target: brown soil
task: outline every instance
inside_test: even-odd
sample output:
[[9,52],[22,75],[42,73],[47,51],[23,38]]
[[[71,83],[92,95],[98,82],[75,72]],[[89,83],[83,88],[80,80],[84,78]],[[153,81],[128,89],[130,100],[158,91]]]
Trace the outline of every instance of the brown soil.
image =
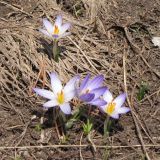
[[[0,3],[0,105],[0,154],[1,160],[57,160],[64,159],[68,160],[72,159],[119,160],[128,160],[141,159],[160,160],[160,49],[151,43],[152,36],[160,36],[160,0],[103,0],[99,1],[93,0],[34,0],[30,1],[26,0],[1,0]],[[125,106],[131,106],[132,112],[122,116],[118,121],[115,121],[115,126],[107,139],[103,137],[103,124],[105,117],[94,106],[91,115],[94,119],[94,129],[91,136],[93,142],[96,146],[96,153],[91,144],[83,134],[82,124],[87,119],[83,116],[79,121],[74,123],[73,127],[67,131],[67,140],[62,143],[62,140],[58,138],[56,127],[52,122],[52,109],[46,112],[42,110],[43,98],[37,97],[32,93],[31,89],[37,82],[37,86],[43,87],[44,80],[46,89],[50,85],[50,81],[47,73],[56,71],[60,76],[64,84],[75,74],[80,73],[84,76],[89,72],[93,75],[100,73],[105,76],[105,84],[117,95],[122,91],[127,91],[129,99]],[[65,21],[70,21],[72,24],[72,34],[69,38],[65,38],[60,41],[60,45],[64,48],[62,56],[58,64],[51,57],[51,41],[36,30],[42,26],[42,18],[46,17],[53,22],[57,14],[62,14]],[[146,83],[149,89],[144,98],[139,102],[137,97],[142,81]],[[36,129],[42,119],[44,114],[43,126],[43,130],[39,131]],[[44,74],[46,74],[46,80],[42,79]],[[86,145],[81,147],[76,145],[80,145]],[[59,127],[60,135],[62,134]],[[39,72],[42,75],[38,76]]]

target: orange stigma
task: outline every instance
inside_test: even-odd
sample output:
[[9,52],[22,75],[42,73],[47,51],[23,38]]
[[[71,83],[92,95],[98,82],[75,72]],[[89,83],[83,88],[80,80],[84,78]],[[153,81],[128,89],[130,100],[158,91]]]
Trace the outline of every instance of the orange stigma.
[[54,30],[54,34],[57,34],[55,35],[59,34],[59,29],[57,25],[55,25]]

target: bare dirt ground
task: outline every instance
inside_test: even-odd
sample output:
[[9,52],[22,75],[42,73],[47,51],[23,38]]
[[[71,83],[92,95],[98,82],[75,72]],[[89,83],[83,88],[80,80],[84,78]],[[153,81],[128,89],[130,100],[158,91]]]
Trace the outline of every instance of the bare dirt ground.
[[[72,159],[79,160],[92,159],[99,160],[103,159],[114,160],[142,160],[146,159],[155,160],[160,160],[160,49],[151,43],[152,36],[160,36],[160,0],[100,0],[102,1],[91,0],[0,0],[0,156],[1,160],[57,160],[64,159],[68,160]],[[52,115],[51,111],[45,112],[42,110],[43,98],[37,97],[31,91],[37,81],[37,86],[42,87],[45,80],[45,87],[50,87],[50,82],[48,73],[56,70],[65,84],[74,74],[81,73],[84,77],[89,71],[92,75],[103,74],[105,77],[105,84],[117,95],[122,91],[128,92],[128,100],[126,105],[131,107],[132,111],[119,119],[108,138],[103,138],[103,124],[105,116],[100,115],[98,109],[93,107],[91,114],[94,118],[94,130],[92,134],[92,140],[96,147],[96,153],[84,135],[82,136],[83,131],[82,126],[84,119],[75,122],[72,128],[67,131],[67,139],[64,143],[60,138],[56,129],[57,128],[52,122]],[[42,18],[46,17],[53,22],[57,14],[62,14],[64,21],[72,22],[72,35],[61,40],[60,45],[64,48],[62,56],[58,64],[51,57],[51,41],[36,30],[42,26]],[[143,99],[139,102],[137,98],[142,82],[147,84],[148,90]],[[43,129],[39,130],[37,128],[44,114]],[[47,78],[43,80],[44,73]]]

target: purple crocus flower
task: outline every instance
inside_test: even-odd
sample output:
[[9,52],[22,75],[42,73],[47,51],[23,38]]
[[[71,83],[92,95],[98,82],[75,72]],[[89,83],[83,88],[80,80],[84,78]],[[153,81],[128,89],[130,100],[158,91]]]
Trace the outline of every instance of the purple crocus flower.
[[95,105],[97,106],[101,106],[106,104],[106,102],[102,99],[99,97],[102,96],[107,89],[107,87],[102,86],[103,80],[104,80],[104,76],[102,75],[95,76],[93,79],[90,79],[90,74],[88,74],[83,80],[80,85],[80,86],[77,90],[77,94],[79,99],[89,104]]
[[123,106],[123,102],[124,103],[126,98],[126,94],[124,93],[120,94],[117,98],[113,99],[113,97],[110,91],[108,90],[104,93],[103,98],[107,103],[107,105],[99,106],[99,107],[102,111],[106,113],[111,117],[115,119],[118,119],[119,118],[119,114],[124,114],[130,111],[130,108]]
[[61,82],[56,73],[52,73],[50,74],[51,82],[52,91],[49,91],[44,89],[34,88],[33,89],[37,94],[45,98],[49,99],[49,101],[43,104],[44,109],[45,108],[49,108],[52,107],[59,106],[63,113],[64,112],[66,114],[71,114],[71,108],[69,102],[69,101],[75,97],[76,91],[75,84],[79,78],[79,76],[76,76],[71,79],[65,86],[66,87],[63,87]]
[[38,30],[47,36],[52,37],[55,39],[57,39],[70,35],[70,32],[66,32],[71,26],[71,24],[70,23],[66,23],[62,25],[62,16],[60,15],[58,15],[55,21],[55,24],[53,25],[52,26],[51,22],[49,22],[46,18],[44,19],[43,20],[44,29],[40,29]]

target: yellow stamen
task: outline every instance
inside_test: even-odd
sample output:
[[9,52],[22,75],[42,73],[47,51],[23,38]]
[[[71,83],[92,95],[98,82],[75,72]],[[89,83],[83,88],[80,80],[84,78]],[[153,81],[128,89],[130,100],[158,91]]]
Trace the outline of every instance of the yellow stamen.
[[59,104],[63,104],[64,102],[64,94],[62,90],[60,93],[57,93],[57,100]]
[[54,34],[57,34],[55,35],[59,34],[59,29],[57,25],[55,25],[54,30]]
[[112,115],[115,110],[116,103],[111,102],[107,104],[109,105],[106,106],[106,113],[109,113],[107,114]]

